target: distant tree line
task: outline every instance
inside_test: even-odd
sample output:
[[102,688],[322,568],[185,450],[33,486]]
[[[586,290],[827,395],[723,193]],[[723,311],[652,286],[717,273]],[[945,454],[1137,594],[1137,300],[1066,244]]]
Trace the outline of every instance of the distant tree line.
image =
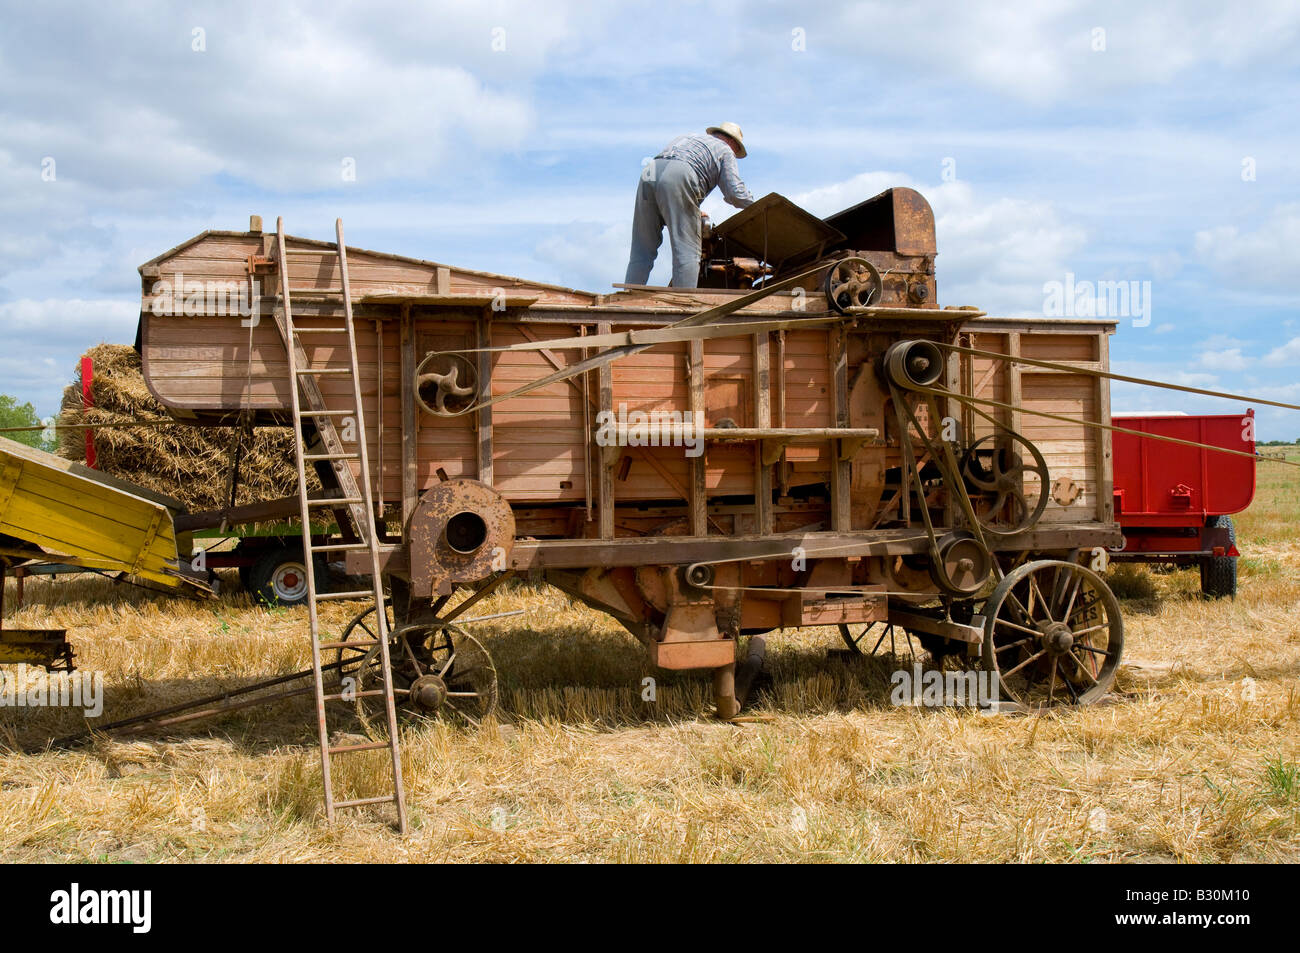
[[30,402],[19,404],[17,399],[8,395],[0,394],[0,435],[32,447],[48,451],[54,451],[54,441],[52,437],[46,437],[47,431],[39,430],[24,430],[6,431],[6,428],[37,427],[43,423]]

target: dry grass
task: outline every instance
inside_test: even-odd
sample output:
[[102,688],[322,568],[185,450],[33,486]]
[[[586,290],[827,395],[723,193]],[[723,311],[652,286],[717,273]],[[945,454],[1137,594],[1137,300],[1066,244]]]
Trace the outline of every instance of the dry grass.
[[[656,704],[641,701],[641,679],[649,674],[635,641],[612,621],[573,604],[555,590],[518,587],[486,599],[482,613],[524,608],[526,615],[476,627],[501,670],[504,718],[478,731],[437,722],[409,725],[403,743],[413,833],[402,840],[376,815],[350,814],[332,828],[320,822],[319,771],[308,704],[291,702],[150,738],[106,742],[84,750],[23,754],[12,749],[76,727],[70,712],[0,711],[6,754],[0,756],[0,859],[7,861],[934,861],[1294,861],[1300,854],[1300,533],[1300,481],[1289,468],[1262,466],[1258,502],[1238,522],[1243,559],[1241,594],[1235,601],[1204,602],[1195,572],[1143,573],[1126,583],[1127,658],[1114,703],[1030,719],[890,707],[886,679],[897,660],[842,661],[833,630],[809,630],[770,641],[771,688],[756,707],[763,721],[727,726],[707,718],[708,686],[702,677],[660,675]],[[304,614],[253,606],[242,594],[202,606],[82,578],[28,585],[29,603],[12,621],[18,625],[68,627],[84,668],[105,672],[110,718],[292,670],[305,664]],[[356,795],[383,791],[384,760],[354,761],[343,781]],[[328,618],[340,627],[355,607],[331,604]]]

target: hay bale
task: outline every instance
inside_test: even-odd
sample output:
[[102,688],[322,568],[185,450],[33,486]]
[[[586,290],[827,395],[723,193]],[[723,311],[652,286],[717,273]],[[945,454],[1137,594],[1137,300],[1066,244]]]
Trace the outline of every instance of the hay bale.
[[[97,469],[180,500],[192,511],[216,509],[227,505],[233,444],[238,436],[243,445],[235,503],[240,504],[293,495],[297,481],[292,434],[288,428],[254,428],[251,439],[235,427],[199,427],[172,422],[161,426],[122,428],[107,427],[93,431]],[[143,378],[140,355],[130,346],[99,344],[84,354],[93,361],[92,408],[83,407],[80,361],[73,381],[64,391],[60,419],[63,424],[104,424],[174,420],[151,394]],[[68,459],[85,462],[85,442],[82,429],[60,429],[57,453]],[[313,489],[319,488],[312,474]]]

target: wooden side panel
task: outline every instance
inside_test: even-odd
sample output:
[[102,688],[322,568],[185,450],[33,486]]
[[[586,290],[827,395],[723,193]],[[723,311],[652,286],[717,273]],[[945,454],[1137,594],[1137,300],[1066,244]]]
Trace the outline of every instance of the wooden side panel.
[[[579,501],[586,498],[581,380],[577,378],[552,384],[520,397],[493,406],[495,487],[512,500]],[[497,396],[555,372],[556,368],[540,351],[523,351],[494,354],[492,374],[492,395]],[[514,323],[497,321],[493,326],[493,345],[502,346],[533,340],[543,341],[577,335],[578,327],[565,325],[531,325],[527,335]],[[577,361],[578,351],[551,352],[562,365]]]
[[[710,340],[704,344],[704,390],[706,425],[710,427],[725,426],[728,420],[738,427],[753,427],[756,417],[753,396],[753,345],[750,336]],[[748,443],[720,443],[709,444],[706,456],[706,485],[710,495],[751,495],[754,490],[754,463],[752,447]]]
[[[534,290],[545,300],[568,304],[589,304],[593,296],[584,292],[544,287],[510,276],[474,273],[437,264],[368,252],[349,246],[348,254],[350,286],[356,296],[389,293],[424,294],[470,294],[490,296],[497,287],[507,291]],[[263,253],[263,236],[209,234],[151,266],[158,278],[172,281],[177,271],[197,281],[246,280],[248,255]],[[340,286],[336,250],[286,236],[286,247],[290,254],[289,272],[292,288],[327,288]],[[273,294],[275,289],[263,288],[264,293]],[[155,279],[148,277],[147,286]]]
[[[613,410],[620,420],[629,419],[632,414],[645,413],[658,420],[670,420],[673,412],[688,413],[690,401],[687,359],[688,345],[684,343],[661,346],[620,359],[612,364]],[[652,499],[684,499],[689,496],[690,468],[684,446],[629,448],[625,454],[631,459],[615,469],[615,493],[619,500]],[[614,331],[626,330],[615,325]]]
[[[1022,425],[1024,435],[1037,446],[1045,459],[1052,482],[1066,476],[1082,488],[1082,495],[1068,508],[1050,500],[1043,516],[1044,522],[1071,522],[1095,518],[1098,495],[1098,476],[1096,464],[1095,429],[1025,413]],[[1024,408],[1028,411],[1039,410],[1080,420],[1097,420],[1096,379],[1087,376],[1062,373],[1036,373],[1024,372],[1021,383]]]
[[[964,359],[969,361],[968,383],[969,391],[973,396],[1005,403],[1010,401],[1012,367],[1006,361],[994,358],[970,356]],[[970,346],[976,349],[1004,354],[1008,353],[1009,335],[1005,333],[982,332],[970,335]],[[963,414],[964,429],[972,442],[992,432],[993,424],[982,414],[966,409]],[[1009,414],[1004,409],[989,405],[980,405],[979,409],[1004,424],[1008,422]]]
[[[1068,478],[1083,491],[1068,507],[1049,499],[1043,518],[1044,523],[1110,521],[1112,517],[1109,495],[1111,461],[1108,436],[1096,428],[1040,416],[1039,411],[1081,420],[1109,423],[1109,383],[1089,374],[1046,369],[972,356],[966,378],[973,382],[974,394],[1012,405],[1012,410],[987,406],[980,408],[1021,433],[1042,451],[1050,476],[1048,491],[1059,478]],[[1061,328],[1054,322],[988,320],[977,322],[969,337],[972,348],[1073,365],[1086,372],[1106,369],[1107,327],[1103,325]],[[973,414],[972,433],[977,439],[992,428],[980,414]]]
[[[834,426],[831,374],[827,350],[827,332],[822,330],[789,331],[786,336],[784,364],[785,398],[785,427],[823,428]],[[801,483],[830,475],[830,455],[828,446],[808,445],[787,446],[785,457],[796,475],[796,481]]]

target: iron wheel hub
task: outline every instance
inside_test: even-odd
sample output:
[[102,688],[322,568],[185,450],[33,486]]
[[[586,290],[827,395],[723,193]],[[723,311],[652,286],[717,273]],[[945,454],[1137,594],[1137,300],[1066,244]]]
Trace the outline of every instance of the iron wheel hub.
[[409,689],[410,700],[418,708],[423,711],[434,712],[441,708],[447,697],[448,689],[443,679],[436,675],[428,674],[419,677],[412,683]]
[[1075,642],[1073,632],[1068,625],[1060,622],[1041,623],[1043,647],[1053,656],[1063,655],[1069,652]]

